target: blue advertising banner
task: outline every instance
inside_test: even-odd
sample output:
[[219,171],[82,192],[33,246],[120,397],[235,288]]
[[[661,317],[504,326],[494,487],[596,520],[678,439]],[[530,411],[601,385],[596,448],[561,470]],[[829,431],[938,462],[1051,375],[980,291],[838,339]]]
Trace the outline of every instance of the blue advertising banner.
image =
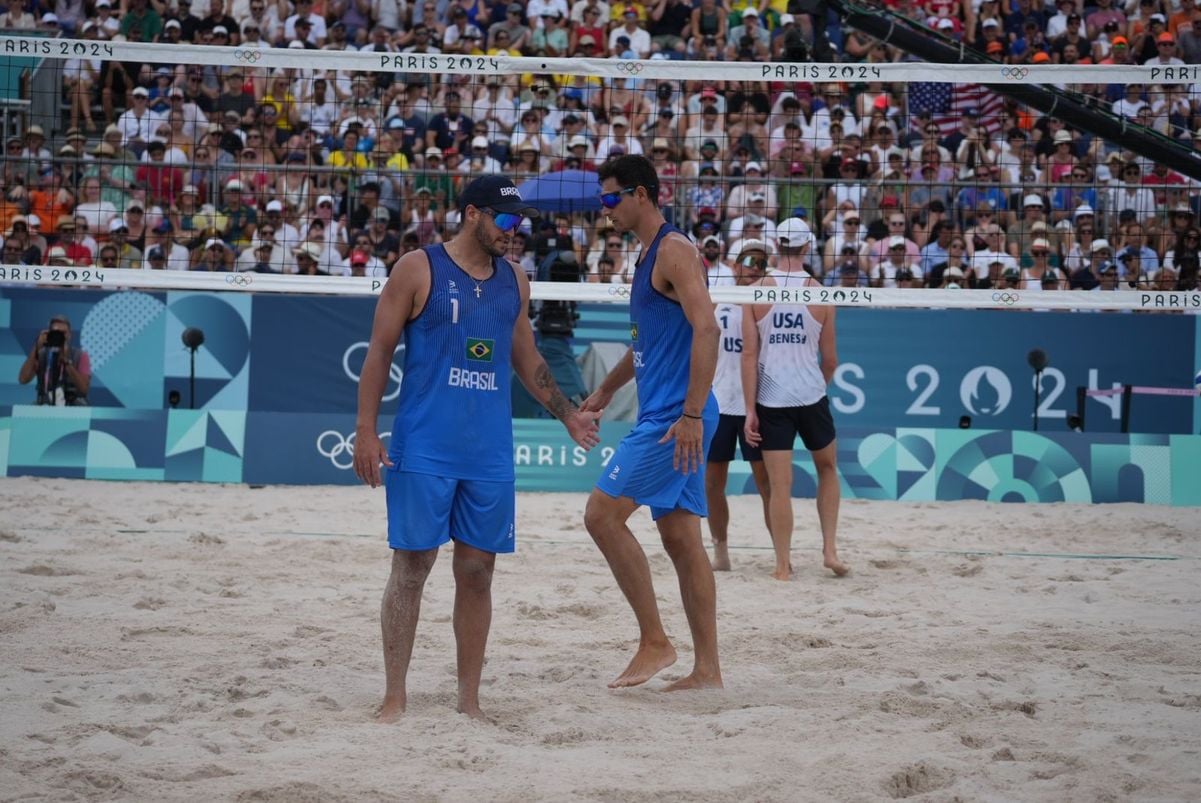
[[[376,298],[315,298],[272,295],[254,296],[255,326],[248,409],[288,412],[316,411],[353,413],[357,405],[358,382],[369,339]],[[402,375],[403,343],[394,358],[381,410],[389,415],[394,413]]]
[[184,328],[200,328],[205,334],[204,344],[195,354],[195,406],[229,410],[246,410],[249,379],[252,299],[251,295],[180,292],[152,293],[139,291],[57,290],[6,288],[0,291],[0,404],[30,404],[37,398],[34,386],[17,383],[18,369],[52,315],[66,314],[72,323],[73,347],[88,351],[93,377],[88,401],[95,407],[165,408],[171,390],[180,393],[182,406],[191,406],[191,352],[180,342]]
[[[997,430],[844,428],[840,433],[838,455],[842,494],[847,498],[918,501],[977,499],[1001,502],[1138,502],[1201,506],[1201,485],[1196,480],[1201,454],[1200,436],[1151,434],[1127,435],[1060,432],[1052,434]],[[354,416],[344,414],[267,413],[191,410],[147,410],[18,406],[0,411],[0,475],[279,484],[357,484],[353,470]],[[558,421],[515,421],[514,460],[519,491],[590,491],[631,425],[606,421],[600,445],[588,453],[574,445]],[[793,497],[814,497],[817,474],[808,453],[799,444],[794,461]],[[728,492],[755,493],[747,463],[736,462],[731,465]],[[391,422],[381,416],[378,429],[386,441]]]
[[[1034,419],[1034,373],[1026,361],[1029,350],[1041,347],[1049,356],[1049,365],[1043,373],[1039,406],[1040,429],[1063,432],[1067,416],[1075,412],[1077,386],[1095,389],[1135,385],[1188,388],[1199,363],[1196,348],[1197,316],[952,310],[932,311],[846,309],[838,312],[837,323],[840,364],[829,393],[838,425],[875,428],[910,427],[955,427],[961,415],[970,415],[976,428],[1030,430]],[[1131,432],[1199,433],[1201,422],[1194,418],[1194,401],[1186,397],[1137,396],[1132,406]],[[1087,399],[1086,416],[1089,432],[1118,432],[1120,428],[1120,397]]]
[[[196,354],[196,405],[205,409],[353,415],[375,304],[374,298],[199,293],[0,288],[0,405],[27,404],[34,399],[33,387],[16,383],[18,371],[32,343],[53,313],[69,314],[79,343],[92,354],[92,405],[138,409],[163,408],[171,390],[182,394],[181,407],[189,406],[190,353],[179,341],[184,327],[201,327],[207,338]],[[838,426],[879,429],[956,427],[961,416],[971,417],[974,428],[1030,430],[1033,422],[1034,376],[1025,358],[1033,347],[1045,350],[1051,361],[1042,375],[1039,408],[1040,430],[1063,431],[1076,406],[1076,387],[1108,389],[1125,384],[1188,388],[1201,365],[1201,317],[1190,315],[997,311],[844,309],[838,313],[839,365],[830,393]],[[1201,400],[1183,397],[1136,396],[1132,406],[1132,432],[1194,434],[1201,432]],[[616,305],[584,305],[573,346],[578,355],[595,341],[619,341],[628,336],[628,308]],[[1115,396],[1086,400],[1087,429],[1091,432],[1118,432],[1122,399]],[[394,355],[381,413],[393,414],[403,373],[403,342]]]

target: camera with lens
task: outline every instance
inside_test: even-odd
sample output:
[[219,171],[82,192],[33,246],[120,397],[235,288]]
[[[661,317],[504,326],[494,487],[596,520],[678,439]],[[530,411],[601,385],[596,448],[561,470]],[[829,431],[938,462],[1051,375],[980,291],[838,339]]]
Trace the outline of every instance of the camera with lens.
[[62,348],[65,346],[66,334],[63,330],[49,330],[47,333],[45,343],[48,348]]
[[[576,301],[547,300],[532,304],[535,326],[540,334],[547,335],[569,337],[573,334],[575,325],[579,318]],[[553,251],[544,258],[537,272],[537,281],[576,283],[584,282],[584,272],[573,251]]]

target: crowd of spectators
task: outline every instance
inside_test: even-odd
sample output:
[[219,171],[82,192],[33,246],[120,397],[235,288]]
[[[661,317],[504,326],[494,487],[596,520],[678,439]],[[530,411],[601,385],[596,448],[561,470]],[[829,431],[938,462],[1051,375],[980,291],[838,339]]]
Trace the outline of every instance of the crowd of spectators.
[[[693,235],[716,281],[746,239],[774,245],[776,224],[796,215],[807,220],[817,239],[810,270],[828,285],[905,287],[1196,288],[1201,235],[1198,184],[1159,164],[1010,101],[967,110],[956,124],[913,110],[905,83],[724,83],[717,68],[696,82],[554,74],[468,75],[203,65],[194,63],[146,64],[76,58],[62,68],[62,131],[29,125],[5,141],[0,219],[4,264],[63,264],[134,268],[385,276],[400,254],[447,238],[457,226],[456,192],[473,175],[504,172],[522,181],[566,169],[589,169],[621,153],[642,153],[653,159],[661,179],[660,200],[670,220]],[[720,61],[797,60],[816,54],[847,62],[894,62],[914,58],[789,0],[658,0],[654,2],[418,0],[7,0],[0,27],[80,38],[312,50]],[[1201,12],[1192,0],[970,0],[885,0],[884,6],[999,61],[1010,63],[1177,64],[1201,62]],[[511,253],[533,275],[549,254],[571,251],[595,282],[628,282],[637,260],[630,239],[607,227],[602,214],[550,214],[515,235]],[[1201,143],[1201,84],[1097,84],[1071,86],[1103,109],[1193,146]]]

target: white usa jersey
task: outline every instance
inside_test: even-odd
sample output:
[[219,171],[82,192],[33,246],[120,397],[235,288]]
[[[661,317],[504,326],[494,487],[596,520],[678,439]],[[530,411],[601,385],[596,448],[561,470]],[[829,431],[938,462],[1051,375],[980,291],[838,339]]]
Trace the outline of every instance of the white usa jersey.
[[713,392],[718,404],[720,415],[746,415],[741,378],[742,335],[741,331],[743,308],[737,304],[718,304],[714,311],[721,331],[716,369],[713,384]]
[[784,408],[815,404],[826,395],[826,383],[819,366],[819,343],[822,327],[806,306],[777,304],[758,322],[759,339],[757,403],[767,407]]

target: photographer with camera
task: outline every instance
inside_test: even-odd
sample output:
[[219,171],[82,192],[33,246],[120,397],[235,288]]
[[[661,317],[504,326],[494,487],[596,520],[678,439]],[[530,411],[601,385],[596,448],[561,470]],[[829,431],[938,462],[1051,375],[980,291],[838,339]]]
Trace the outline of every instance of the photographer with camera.
[[[537,349],[546,362],[558,386],[569,399],[581,400],[587,395],[585,385],[571,345],[571,338],[580,315],[575,301],[548,300],[531,303],[531,315],[534,319],[534,328],[537,333]],[[537,281],[579,283],[585,281],[584,270],[574,251],[570,249],[550,251],[541,261],[537,273]]]
[[90,358],[85,350],[72,348],[72,331],[69,319],[64,315],[55,315],[50,319],[48,328],[40,333],[29,355],[19,370],[18,381],[24,385],[37,378],[37,393],[36,404],[59,406],[86,406],[91,377]]

